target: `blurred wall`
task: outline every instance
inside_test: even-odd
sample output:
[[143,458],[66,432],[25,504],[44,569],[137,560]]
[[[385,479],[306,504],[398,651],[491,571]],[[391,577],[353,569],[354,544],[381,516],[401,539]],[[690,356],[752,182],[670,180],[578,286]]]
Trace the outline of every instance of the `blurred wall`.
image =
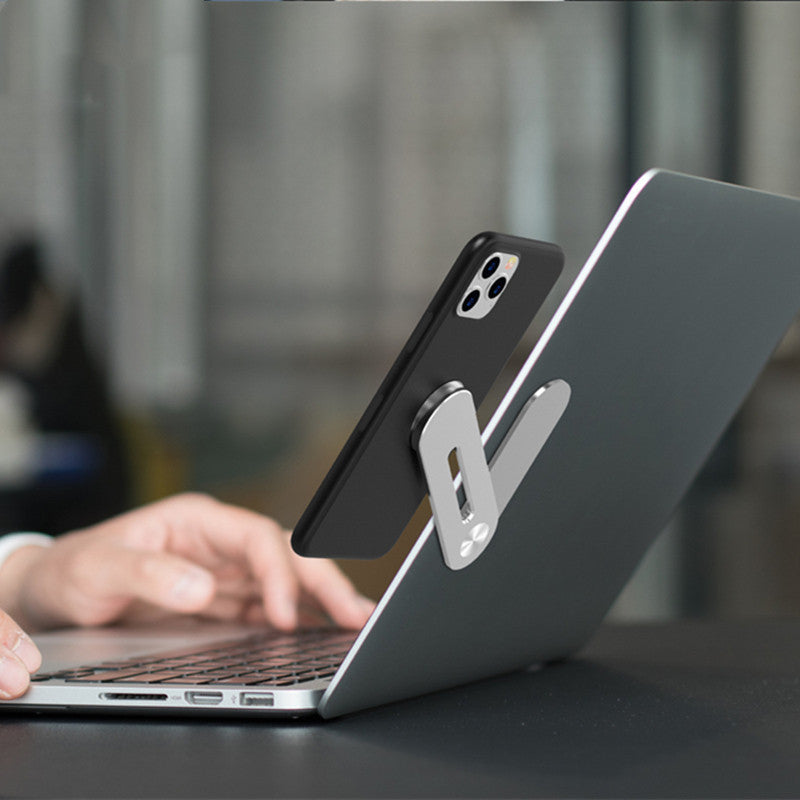
[[[280,408],[302,396],[307,405],[363,402],[464,242],[481,229],[510,229],[519,234],[570,241],[570,249],[582,258],[610,213],[616,200],[617,120],[613,112],[615,59],[607,47],[585,47],[585,37],[572,34],[574,20],[547,13],[549,8],[463,7],[453,16],[451,7],[379,8],[321,8],[313,15],[263,13],[269,10],[251,5],[231,14],[218,7],[210,14],[209,129],[211,188],[209,194],[211,395],[226,405]],[[614,13],[592,7],[581,12],[582,25],[614,34]],[[589,127],[595,136],[578,135]]]
[[[472,234],[490,228],[560,242],[568,257],[565,277],[522,345],[528,348],[636,175],[653,164],[800,195],[799,7],[793,4],[537,3],[334,5],[197,3],[192,0],[9,0],[0,13],[0,241],[24,225],[44,233],[58,284],[79,294],[93,348],[108,366],[119,411],[127,423],[141,500],[189,485],[272,512],[292,525],[455,255]],[[800,610],[800,602],[779,566],[797,555],[792,501],[800,482],[797,334],[791,331],[778,360],[766,373],[722,455],[724,480],[707,478],[661,540],[618,606],[620,616]],[[775,507],[768,535],[754,538],[751,527]],[[518,358],[499,383],[507,385]]]

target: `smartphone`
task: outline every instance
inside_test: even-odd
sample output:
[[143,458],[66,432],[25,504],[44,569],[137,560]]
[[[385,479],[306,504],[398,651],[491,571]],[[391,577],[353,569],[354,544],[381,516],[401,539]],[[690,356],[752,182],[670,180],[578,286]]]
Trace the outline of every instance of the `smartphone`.
[[457,259],[294,529],[291,543],[296,552],[305,556],[371,559],[384,555],[396,542],[426,494],[427,487],[411,444],[412,424],[421,406],[436,389],[451,381],[459,381],[472,393],[476,406],[480,405],[563,269],[563,254],[558,245],[485,231],[470,240]]

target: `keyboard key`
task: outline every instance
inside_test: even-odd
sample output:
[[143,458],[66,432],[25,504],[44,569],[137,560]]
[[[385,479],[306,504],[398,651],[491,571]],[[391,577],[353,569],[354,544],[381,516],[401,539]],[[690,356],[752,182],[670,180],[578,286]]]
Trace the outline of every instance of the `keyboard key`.
[[[249,673],[251,674],[246,674],[227,678],[217,679],[212,682],[213,685],[246,685],[263,684],[265,681],[265,677],[263,674],[255,673]],[[268,683],[270,679],[266,679]]]
[[98,683],[164,683],[184,685],[206,685],[217,682],[233,685],[290,685],[328,677],[335,673],[355,637],[355,633],[319,629],[290,634],[267,633],[199,649],[185,648],[157,653],[148,658],[138,656],[128,660],[107,661],[97,665],[87,665],[55,673],[45,673],[33,676],[32,681],[39,682],[51,679],[62,679],[69,682]]
[[77,677],[64,679],[70,682],[85,682],[96,683],[112,681],[119,681],[136,676],[147,675],[146,671],[139,668],[111,671],[103,671],[81,675]]
[[[194,677],[194,673],[190,671],[172,669],[142,673],[135,677],[128,679],[118,679],[114,682],[132,682],[155,683],[164,681],[171,678],[190,677]],[[198,673],[204,677],[205,673]]]

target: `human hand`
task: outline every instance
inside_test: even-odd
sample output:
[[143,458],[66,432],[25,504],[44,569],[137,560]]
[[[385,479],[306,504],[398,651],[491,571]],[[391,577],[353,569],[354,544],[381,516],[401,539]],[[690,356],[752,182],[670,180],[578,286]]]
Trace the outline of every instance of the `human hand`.
[[184,494],[149,505],[89,528],[59,537],[48,549],[34,546],[20,548],[7,559],[0,574],[0,607],[6,608],[30,631],[73,625],[92,626],[123,620],[147,618],[161,612],[200,614],[217,619],[263,622],[282,630],[291,630],[314,619],[329,619],[341,627],[361,628],[375,605],[357,593],[348,580],[331,561],[301,558],[290,549],[289,536],[276,522],[252,512],[220,503],[204,495]]
[[31,674],[37,670],[41,664],[41,654],[32,641],[16,623],[13,619],[0,609],[0,699],[10,699],[21,696],[28,688]]

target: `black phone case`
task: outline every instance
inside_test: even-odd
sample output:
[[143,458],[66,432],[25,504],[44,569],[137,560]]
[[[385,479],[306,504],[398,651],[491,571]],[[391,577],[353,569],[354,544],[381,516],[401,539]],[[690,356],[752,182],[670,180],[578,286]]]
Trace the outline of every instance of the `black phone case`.
[[[378,558],[393,546],[428,491],[410,442],[412,424],[419,409],[432,392],[449,381],[459,381],[472,393],[476,406],[482,401],[556,281],[563,267],[563,254],[558,245],[488,232],[475,236],[462,251],[297,524],[292,537],[292,546],[298,554],[317,557]],[[455,312],[482,262],[497,251],[518,255],[520,264],[490,313],[481,319],[462,318]]]

